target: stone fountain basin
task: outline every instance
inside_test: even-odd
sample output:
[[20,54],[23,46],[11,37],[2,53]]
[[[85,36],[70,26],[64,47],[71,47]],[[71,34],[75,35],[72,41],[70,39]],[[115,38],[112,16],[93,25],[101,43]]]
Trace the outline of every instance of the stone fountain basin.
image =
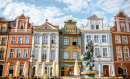
[[85,71],[81,72],[81,74],[98,74],[98,72],[94,71]]

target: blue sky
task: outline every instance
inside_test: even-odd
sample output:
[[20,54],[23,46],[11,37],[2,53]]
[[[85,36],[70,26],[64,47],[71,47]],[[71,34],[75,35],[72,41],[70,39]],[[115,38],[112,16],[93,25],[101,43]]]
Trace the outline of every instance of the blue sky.
[[60,27],[64,27],[64,21],[70,20],[71,19],[75,21],[77,21],[77,26],[80,27],[81,25],[82,24],[87,25],[87,18],[93,15],[93,14],[97,14],[99,16],[104,18],[104,24],[106,27],[108,23],[111,26],[113,26],[113,16],[114,16],[120,11],[124,11],[129,17],[130,15],[130,0],[0,0],[0,17],[3,17],[8,20],[15,20],[16,17],[21,15],[23,12],[23,10],[25,10],[24,12],[25,16],[29,16],[30,18],[30,22],[33,23],[35,24],[33,25],[40,25],[44,23],[46,18],[48,21],[54,25],[59,25]]

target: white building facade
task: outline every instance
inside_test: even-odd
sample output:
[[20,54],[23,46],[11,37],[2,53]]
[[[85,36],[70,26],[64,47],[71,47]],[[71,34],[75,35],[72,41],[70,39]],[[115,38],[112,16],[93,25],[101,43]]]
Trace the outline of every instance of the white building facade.
[[35,68],[37,60],[39,63],[39,76],[41,76],[41,68],[43,61],[45,64],[45,73],[49,76],[47,77],[51,77],[52,75],[52,67],[53,61],[55,61],[57,65],[59,62],[59,26],[54,26],[48,22],[46,21],[45,23],[40,26],[34,26],[33,30],[32,41],[31,53],[30,62],[31,62],[30,66],[30,70],[29,75],[32,76],[35,74]]
[[[84,51],[85,53],[86,51],[86,46],[89,41],[92,40],[94,45],[94,51],[93,53],[95,62],[94,63],[95,67],[94,65],[93,71],[94,70],[99,72],[99,62],[100,64],[101,72],[101,76],[112,76],[114,73],[113,74],[114,68],[113,64],[114,66],[113,56],[112,41],[112,37],[109,25],[107,27],[103,25],[103,18],[98,16],[94,14],[95,15],[90,16],[92,17],[87,18],[88,21],[87,26],[83,26],[81,27],[82,31],[81,30],[82,38],[82,55]],[[100,62],[98,56],[101,55],[100,60]],[[99,74],[95,75],[98,76],[99,76]],[[85,71],[84,67],[83,70],[84,71]]]

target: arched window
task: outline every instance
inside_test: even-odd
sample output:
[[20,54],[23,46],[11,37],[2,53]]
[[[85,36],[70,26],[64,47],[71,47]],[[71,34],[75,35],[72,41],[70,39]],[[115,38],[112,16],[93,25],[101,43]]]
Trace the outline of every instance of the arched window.
[[126,74],[126,68],[123,66],[119,66],[118,69],[118,75],[125,76]]

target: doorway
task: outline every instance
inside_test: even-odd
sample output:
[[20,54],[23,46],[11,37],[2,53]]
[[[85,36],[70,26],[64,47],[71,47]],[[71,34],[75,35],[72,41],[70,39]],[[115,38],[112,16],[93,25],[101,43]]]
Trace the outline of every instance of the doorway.
[[103,65],[103,76],[105,77],[109,77],[109,66],[107,65]]
[[0,76],[2,76],[3,70],[3,65],[0,65]]
[[35,67],[33,67],[32,74],[31,76],[34,77],[35,73]]
[[64,76],[65,76],[65,67],[61,67],[61,74],[59,75]]
[[123,66],[119,66],[118,69],[118,76],[126,76],[126,68]]

